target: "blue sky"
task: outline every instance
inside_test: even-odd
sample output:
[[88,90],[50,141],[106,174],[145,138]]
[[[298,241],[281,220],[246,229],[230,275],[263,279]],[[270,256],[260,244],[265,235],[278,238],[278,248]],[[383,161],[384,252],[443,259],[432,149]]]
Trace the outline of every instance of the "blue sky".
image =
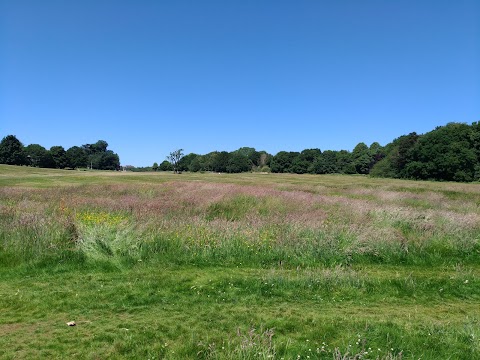
[[279,150],[298,151],[308,148],[352,150],[357,143],[377,141],[384,145],[399,136],[413,131],[424,133],[452,121],[469,123],[480,120],[480,0],[448,0],[382,0],[293,0],[139,1],[105,0],[58,1],[48,0],[0,0],[0,137],[13,133],[25,144],[38,143],[48,148],[54,145],[68,147],[104,140],[120,155],[122,165],[147,166],[164,160],[170,151],[180,148],[201,154],[216,150],[231,151],[246,145],[275,154]]

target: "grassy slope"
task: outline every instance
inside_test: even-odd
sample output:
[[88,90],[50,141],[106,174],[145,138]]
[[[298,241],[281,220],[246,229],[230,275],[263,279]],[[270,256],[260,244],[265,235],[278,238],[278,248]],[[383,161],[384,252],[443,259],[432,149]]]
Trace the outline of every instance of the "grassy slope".
[[[0,279],[0,358],[76,357],[85,358],[298,358],[342,358],[340,354],[363,354],[361,358],[480,359],[480,288],[478,260],[480,185],[381,180],[350,176],[238,175],[198,174],[135,174],[61,171],[0,166]],[[99,248],[84,244],[100,244],[103,239],[111,239]],[[77,327],[66,327],[66,321],[76,320]]]

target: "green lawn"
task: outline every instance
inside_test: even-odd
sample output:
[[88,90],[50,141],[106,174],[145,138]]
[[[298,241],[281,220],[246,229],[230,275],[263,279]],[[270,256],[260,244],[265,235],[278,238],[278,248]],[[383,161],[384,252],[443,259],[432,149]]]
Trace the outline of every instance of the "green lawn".
[[[0,358],[11,359],[50,358],[243,359],[480,359],[480,185],[376,179],[361,176],[254,174],[225,175],[217,174],[126,173],[51,170],[0,165]],[[76,321],[76,327],[66,326],[67,321]]]

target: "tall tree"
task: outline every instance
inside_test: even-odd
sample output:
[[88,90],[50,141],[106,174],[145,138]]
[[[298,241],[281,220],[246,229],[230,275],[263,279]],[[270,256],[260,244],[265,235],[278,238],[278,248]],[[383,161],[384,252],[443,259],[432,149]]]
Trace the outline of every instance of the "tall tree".
[[237,155],[241,155],[247,158],[249,161],[250,170],[253,166],[259,166],[260,156],[261,158],[261,153],[255,150],[255,148],[249,147],[242,147],[232,152],[232,156],[234,156],[236,160],[233,162],[238,162],[241,158],[237,157]]
[[275,173],[284,173],[293,172],[293,163],[295,158],[299,156],[299,152],[292,152],[280,151],[272,158],[270,163],[271,171]]
[[405,167],[405,176],[413,178],[455,181],[472,181],[474,177],[477,158],[472,140],[472,129],[469,125],[460,123],[449,123],[425,134],[417,141],[411,153],[411,162],[407,163]]
[[53,159],[56,168],[60,169],[64,169],[68,164],[66,153],[65,149],[61,146],[52,146],[50,149],[50,153]]
[[120,163],[119,156],[111,150],[107,150],[107,151],[100,153],[98,159],[97,168],[103,170],[119,170],[120,168]]
[[397,139],[394,142],[396,146],[392,153],[392,162],[395,169],[398,177],[405,177],[404,168],[408,162],[412,161],[413,151],[415,145],[420,137],[415,131],[407,135],[401,136]]
[[226,167],[226,171],[229,173],[238,173],[250,171],[252,169],[252,165],[247,155],[240,153],[236,152],[235,154],[235,152],[231,154],[230,158]]
[[338,171],[336,156],[336,151],[327,150],[322,153],[320,157],[316,158],[312,165],[313,172],[317,174],[324,174],[337,173]]
[[171,163],[173,167],[174,173],[178,173],[178,166],[179,162],[183,156],[183,149],[179,149],[172,152],[167,156],[167,160]]
[[382,151],[383,153],[383,158],[374,165],[370,172],[371,175],[381,177],[385,177],[402,178],[407,176],[405,173],[405,168],[408,163],[412,161],[413,157],[413,149],[420,136],[413,132],[409,134],[401,136],[385,146]]
[[384,147],[383,147],[377,142],[373,142],[370,146],[369,150],[371,158],[369,173],[375,165],[377,163],[383,159],[386,155]]
[[370,165],[372,160],[371,158],[370,151],[368,147],[365,143],[361,142],[361,143],[357,144],[352,153],[353,161],[355,168],[356,173],[361,174],[368,174],[370,170]]
[[24,151],[23,144],[13,135],[9,135],[4,137],[0,143],[0,163],[4,164],[13,165],[26,165],[28,162]]
[[214,156],[212,158],[212,170],[216,172],[225,172],[227,171],[227,167],[231,156],[231,154],[225,151],[221,151],[223,152],[216,152]]
[[106,141],[102,140],[98,140],[95,144],[91,144],[90,147],[93,153],[99,153],[106,152],[108,147],[108,143]]
[[110,150],[107,150],[108,144],[105,140],[99,140],[94,144],[89,144],[81,145],[88,157],[88,163],[92,168],[102,170],[118,170],[120,167],[119,155]]
[[25,153],[29,161],[29,165],[36,167],[45,168],[55,168],[55,164],[51,155],[49,151],[42,146],[38,144],[31,144],[25,147]]
[[321,158],[321,150],[317,148],[313,149],[306,149],[301,152],[296,163],[301,164],[301,172],[297,170],[293,172],[300,173],[315,173],[314,166],[315,161],[320,158]]
[[66,153],[67,161],[68,165],[67,166],[73,169],[84,167],[87,167],[89,163],[88,162],[88,158],[87,153],[84,148],[76,146],[73,146],[67,150]]
[[179,160],[178,165],[178,170],[181,171],[189,171],[190,167],[191,164],[194,159],[199,156],[199,155],[192,153],[191,153],[184,156]]
[[354,174],[356,173],[356,169],[354,165],[353,160],[352,153],[346,150],[341,150],[336,153],[336,155],[337,167],[340,173],[347,174]]

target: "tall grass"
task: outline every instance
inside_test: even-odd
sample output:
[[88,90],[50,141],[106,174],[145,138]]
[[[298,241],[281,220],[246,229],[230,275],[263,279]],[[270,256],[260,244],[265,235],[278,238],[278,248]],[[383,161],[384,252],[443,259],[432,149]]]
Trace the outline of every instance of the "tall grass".
[[[130,265],[147,261],[208,266],[278,266],[286,268],[364,264],[452,264],[477,262],[480,254],[480,216],[476,209],[479,197],[472,186],[464,197],[456,196],[454,200],[447,199],[441,192],[417,191],[409,192],[411,187],[373,191],[368,188],[347,188],[341,191],[335,183],[291,186],[281,191],[276,183],[254,186],[250,185],[203,182],[175,182],[156,184],[77,185],[59,188],[36,189],[19,187],[3,187],[0,191],[0,255],[4,265],[15,266],[23,263],[48,262],[92,262],[110,263],[114,266]],[[420,208],[414,203],[402,201],[412,197],[423,204]],[[369,198],[358,198],[358,194],[367,194]]]
[[[237,184],[215,184],[208,182],[175,182],[158,184],[123,184],[79,186],[39,189],[3,187],[0,192],[0,256],[11,265],[54,257],[108,261],[119,265],[151,260],[179,263],[212,264],[245,264],[269,266],[280,264],[287,267],[325,265],[329,266],[376,263],[395,264],[436,264],[478,261],[480,253],[480,212],[474,211],[478,206],[478,196],[449,200],[439,193],[425,192],[411,194],[408,188],[395,191],[376,191],[355,189],[331,192],[303,185],[280,191],[275,184],[256,186]],[[368,198],[357,198],[360,193],[368,194]],[[416,199],[413,203],[404,199]]]

